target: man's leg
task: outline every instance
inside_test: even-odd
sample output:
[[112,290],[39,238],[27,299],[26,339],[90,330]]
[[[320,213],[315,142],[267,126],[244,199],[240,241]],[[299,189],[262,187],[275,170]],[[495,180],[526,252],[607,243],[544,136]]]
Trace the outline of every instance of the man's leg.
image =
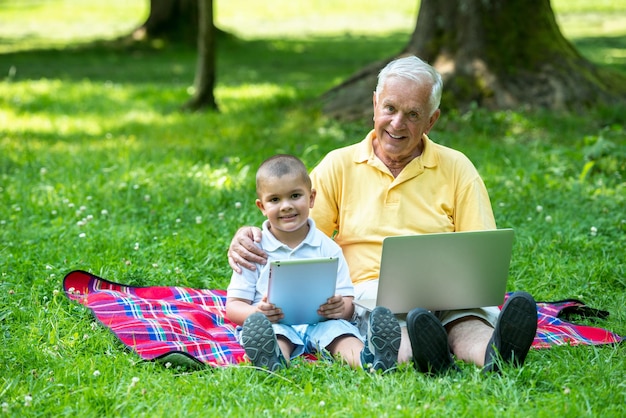
[[459,359],[466,362],[470,362],[482,367],[484,364],[486,348],[495,329],[479,318],[469,316],[452,322],[446,325],[446,329],[448,333],[448,340],[452,353]]

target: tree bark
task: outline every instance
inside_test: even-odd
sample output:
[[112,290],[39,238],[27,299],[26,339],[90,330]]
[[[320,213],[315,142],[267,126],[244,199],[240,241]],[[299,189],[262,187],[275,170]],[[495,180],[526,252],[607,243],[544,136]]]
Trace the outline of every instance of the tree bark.
[[213,16],[213,0],[198,0],[199,10],[198,55],[194,86],[194,95],[182,108],[186,110],[196,111],[202,109],[219,110],[214,95],[214,88],[216,76],[216,65],[215,61],[216,53],[216,34]]
[[197,37],[198,30],[199,8],[198,0],[150,0],[149,16],[143,24],[133,32],[132,37],[137,40],[159,38],[164,38],[179,41],[193,42]]
[[466,108],[473,103],[491,109],[509,109],[522,107],[577,110],[601,103],[610,103],[621,100],[626,96],[626,77],[598,67],[582,57],[560,32],[549,0],[422,0],[414,32],[405,48],[396,55],[370,65],[324,95],[324,112],[339,119],[352,119],[371,116],[371,95],[376,83],[377,73],[386,63],[397,57],[410,54],[416,55],[430,63],[441,73],[444,80],[444,94],[441,107]]

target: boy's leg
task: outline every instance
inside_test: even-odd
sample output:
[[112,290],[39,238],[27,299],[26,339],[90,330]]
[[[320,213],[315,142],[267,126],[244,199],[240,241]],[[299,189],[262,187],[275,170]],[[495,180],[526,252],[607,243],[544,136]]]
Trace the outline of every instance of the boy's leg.
[[329,344],[326,348],[331,354],[334,357],[338,357],[347,363],[350,367],[355,368],[361,367],[361,353],[364,347],[364,343],[358,338],[352,335],[344,335],[338,337]]
[[280,350],[284,358],[287,365],[289,364],[289,361],[291,357],[291,355],[294,350],[295,346],[290,340],[285,337],[281,335],[277,335],[277,339]]

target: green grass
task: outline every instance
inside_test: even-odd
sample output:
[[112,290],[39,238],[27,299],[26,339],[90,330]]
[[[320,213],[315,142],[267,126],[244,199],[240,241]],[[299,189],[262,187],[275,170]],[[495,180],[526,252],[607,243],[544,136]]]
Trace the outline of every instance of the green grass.
[[[204,288],[224,288],[230,275],[225,253],[230,238],[240,224],[259,224],[262,218],[254,204],[253,171],[264,158],[279,151],[299,154],[310,168],[329,150],[361,140],[370,126],[332,122],[321,115],[314,98],[364,65],[400,50],[412,29],[415,1],[405,0],[379,21],[371,17],[388,9],[387,1],[364,1],[354,24],[349,2],[300,2],[269,0],[275,8],[253,9],[243,0],[217,1],[218,24],[240,37],[223,41],[219,48],[217,97],[222,113],[182,114],[177,108],[188,99],[195,66],[195,50],[179,45],[134,46],[129,50],[88,41],[114,37],[134,27],[145,15],[145,2],[97,2],[0,0],[0,133],[0,409],[2,416],[331,416],[625,416],[626,397],[624,347],[565,347],[531,352],[523,369],[505,371],[503,376],[483,377],[475,366],[463,365],[463,375],[430,379],[407,368],[388,376],[372,375],[339,365],[302,363],[273,377],[241,366],[187,373],[144,362],[128,351],[82,307],[59,293],[63,276],[73,269],[84,269],[118,282],[139,285],[177,285]],[[626,244],[626,146],[623,108],[597,108],[582,114],[473,110],[463,114],[445,113],[430,137],[464,152],[475,162],[487,183],[499,226],[517,230],[508,290],[526,289],[540,301],[575,297],[612,313],[608,320],[594,323],[626,336],[626,279],[624,251]],[[626,73],[626,26],[614,24],[624,20],[626,6],[611,2],[560,1],[553,3],[564,31],[583,54],[599,64]],[[300,10],[308,16],[324,12],[322,19],[303,20]]]

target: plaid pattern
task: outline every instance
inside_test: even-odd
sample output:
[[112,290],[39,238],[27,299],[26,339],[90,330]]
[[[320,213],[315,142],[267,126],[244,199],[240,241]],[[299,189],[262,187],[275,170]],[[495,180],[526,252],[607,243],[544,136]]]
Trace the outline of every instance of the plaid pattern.
[[[132,287],[108,281],[84,271],[74,271],[67,274],[63,282],[64,291],[69,298],[86,306],[104,326],[110,329],[120,341],[145,360],[163,359],[172,354],[181,354],[199,363],[217,367],[245,362],[245,352],[236,340],[235,333],[236,325],[225,318],[226,290],[205,290],[177,287]],[[619,343],[623,338],[616,334],[600,328],[573,324],[559,317],[568,314],[602,317],[606,317],[608,313],[586,307],[582,302],[574,300],[555,302],[538,302],[538,326],[537,335],[533,344],[533,348],[547,348],[557,345],[587,345]]]

